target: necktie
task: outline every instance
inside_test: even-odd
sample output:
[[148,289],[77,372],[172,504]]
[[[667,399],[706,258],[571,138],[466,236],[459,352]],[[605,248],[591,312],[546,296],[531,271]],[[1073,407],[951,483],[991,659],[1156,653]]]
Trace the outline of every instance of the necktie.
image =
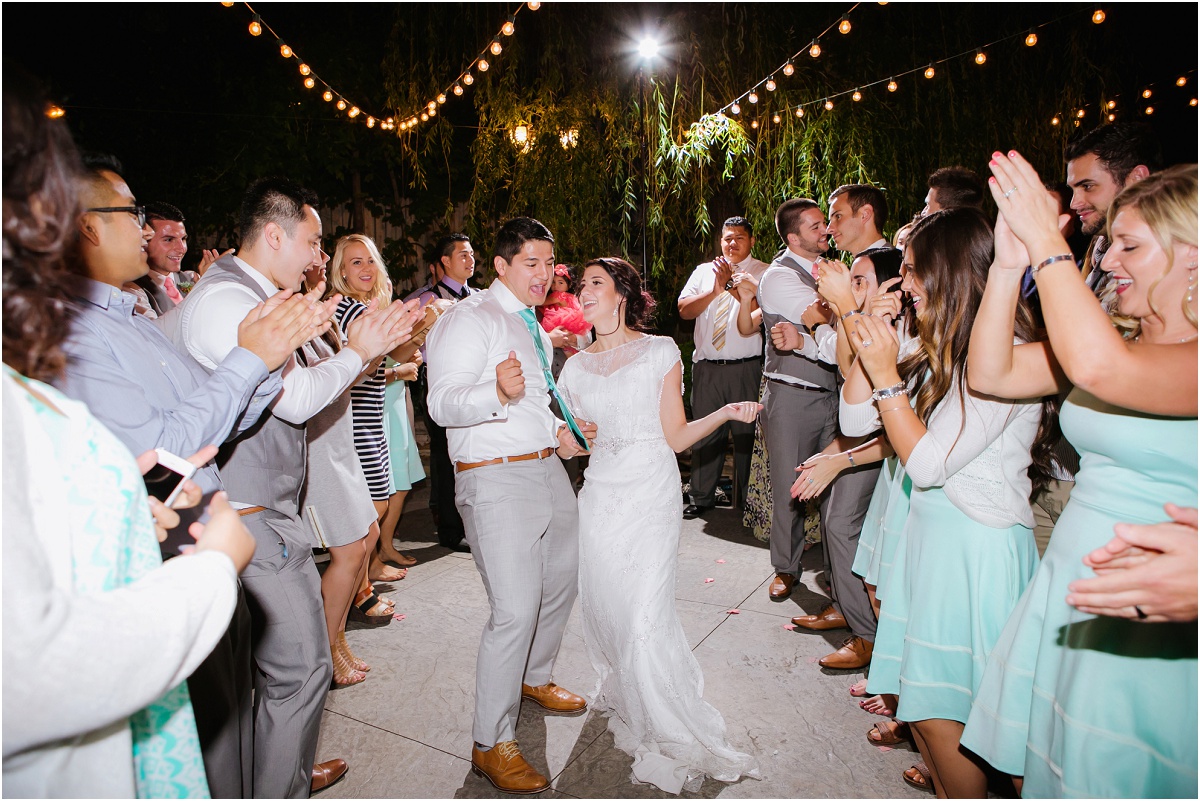
[[558,389],[550,368],[550,361],[546,352],[542,336],[542,330],[536,319],[534,311],[529,308],[523,308],[519,314],[527,328],[534,342],[544,377],[552,395],[557,402],[565,418],[565,422],[583,448],[590,451],[586,444],[586,439],[576,423],[573,414]]
[[171,299],[173,303],[177,304],[182,303],[183,297],[176,286],[171,275],[166,275],[164,279],[164,289],[167,297]]
[[719,351],[724,347],[728,325],[729,312],[733,304],[733,299],[728,291],[722,291],[716,302],[716,308],[715,313],[716,317],[712,340],[712,344]]

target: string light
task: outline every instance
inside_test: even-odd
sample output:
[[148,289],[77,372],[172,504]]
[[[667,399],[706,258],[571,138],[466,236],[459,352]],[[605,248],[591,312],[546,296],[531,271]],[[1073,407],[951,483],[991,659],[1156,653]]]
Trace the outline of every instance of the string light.
[[838,27],[839,32],[844,35],[850,33],[852,26],[848,18],[849,17],[843,17]]
[[1076,114],[1076,117],[1082,119],[1085,115],[1085,110],[1083,109],[1079,109]]
[[452,90],[455,96],[460,96],[463,94],[463,90],[461,84],[455,83]]
[[932,79],[935,74],[935,68],[931,65],[926,68],[924,72],[924,76],[928,79]]
[[462,83],[469,86],[473,84],[475,79],[473,75],[469,72],[464,74],[462,79]]
[[777,85],[772,75],[772,77],[767,80],[765,86],[768,91],[776,91]]
[[339,110],[344,110],[347,108],[347,104],[345,100],[339,99],[336,105]]
[[1107,115],[1107,119],[1110,123],[1111,122],[1115,120],[1115,114],[1111,113]]
[[429,120],[429,115],[426,113],[422,113],[420,116],[420,121],[425,122]]
[[985,53],[980,49],[975,55],[974,60],[977,65],[983,65],[987,61],[987,57]]
[[893,92],[897,91],[898,87],[897,83],[894,79],[890,79],[887,85],[887,89],[889,92]]
[[233,6],[234,4],[235,3],[228,0],[222,0],[222,4],[223,6],[228,8]]
[[256,15],[249,25],[248,30],[251,35],[257,37],[262,33],[262,25],[258,17]]
[[536,0],[531,0],[527,4],[530,11],[535,11],[539,9],[542,4]]
[[281,43],[280,46],[280,55],[284,58],[291,58],[293,54],[292,50],[287,44]]
[[1141,93],[1142,97],[1147,99],[1152,96],[1152,91],[1148,88]]
[[804,115],[804,109],[802,108],[797,108],[795,111],[795,116],[801,119]]
[[861,101],[862,97],[861,91],[856,89],[852,96],[852,100],[856,102]]
[[751,124],[751,128],[756,129],[760,126],[757,119],[754,119]]
[[828,111],[833,109],[834,105],[831,99],[826,99],[824,103],[824,108]]
[[443,92],[437,96],[436,101],[439,104],[443,104],[447,101],[447,97]]
[[1051,125],[1056,126],[1060,125],[1060,119],[1058,116],[1054,116],[1051,121]]
[[754,92],[751,92],[748,97],[748,101],[752,104],[756,104],[759,99],[758,95]]
[[778,125],[781,121],[781,117],[779,113],[775,113],[772,118],[772,122]]
[[791,60],[789,59],[783,68],[783,72],[786,76],[790,76],[794,74],[795,69],[793,64]]
[[302,75],[307,76],[311,74],[311,69],[308,64],[302,62],[299,66],[299,71]]
[[311,89],[315,87],[315,79],[310,76],[304,79],[304,84],[306,88]]
[[507,36],[511,36],[515,30],[515,26],[513,21],[511,18],[505,22],[501,29],[503,34]]
[[375,127],[376,121],[374,118],[369,116],[367,120],[367,128],[371,128]]
[[1111,100],[1106,103],[1108,109],[1112,109],[1115,108],[1116,104],[1115,100]]
[[1032,47],[1036,45],[1038,40],[1037,34],[1031,31],[1025,38],[1024,42],[1028,47]]
[[498,40],[493,40],[489,48],[490,52],[494,55],[500,55],[502,51],[502,46]]
[[55,119],[61,118],[65,115],[65,111],[62,107],[55,105],[49,105],[46,109],[45,113],[48,118]]
[[481,58],[478,62],[478,68],[480,72],[486,72],[489,68],[489,63],[485,59]]
[[1193,98],[1189,101],[1189,105],[1192,107],[1196,107],[1197,105],[1197,98]]
[[327,90],[323,94],[323,99],[327,102],[332,101],[333,97],[332,92]]
[[821,48],[815,40],[811,45],[809,49],[809,53],[811,57],[815,59],[820,56],[821,52]]
[[435,107],[428,109],[428,113],[431,118],[436,116],[437,115],[437,111],[436,107]]
[[1180,76],[1176,81],[1176,85],[1181,87],[1186,85],[1188,79],[1184,76]]
[[736,115],[740,114],[741,109],[740,105],[735,102],[730,106],[730,110],[732,114]]
[[1154,112],[1154,107],[1152,106],[1147,106],[1144,112],[1147,115],[1152,115]]
[[1093,22],[1098,25],[1104,22],[1106,18],[1105,12],[1101,9],[1097,9],[1093,14],[1091,18]]

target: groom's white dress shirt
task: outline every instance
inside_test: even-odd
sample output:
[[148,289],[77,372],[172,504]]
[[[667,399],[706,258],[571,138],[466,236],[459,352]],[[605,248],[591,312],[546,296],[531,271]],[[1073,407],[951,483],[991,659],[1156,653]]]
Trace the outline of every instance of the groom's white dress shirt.
[[[429,389],[427,402],[432,418],[447,429],[449,457],[456,462],[478,462],[506,456],[519,455],[557,446],[556,430],[561,423],[550,410],[550,395],[531,333],[519,313],[527,307],[497,278],[488,289],[466,297],[450,308],[432,328],[427,341]],[[496,391],[496,366],[508,358],[513,351],[520,362],[525,382],[524,394],[516,401],[502,405]],[[537,329],[548,357],[554,351],[550,340],[538,324]]]

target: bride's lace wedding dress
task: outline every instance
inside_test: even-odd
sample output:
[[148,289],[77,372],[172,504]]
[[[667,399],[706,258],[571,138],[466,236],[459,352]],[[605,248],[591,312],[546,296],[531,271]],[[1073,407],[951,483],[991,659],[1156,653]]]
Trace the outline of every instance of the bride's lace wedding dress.
[[722,714],[702,699],[704,676],[686,641],[675,607],[676,564],[681,525],[682,500],[676,456],[664,438],[659,410],[665,375],[681,360],[679,350],[670,338],[646,336],[600,353],[581,352],[567,360],[558,383],[576,416],[597,424],[597,435],[579,498],[579,579],[584,641],[600,680],[591,708],[607,714],[617,747],[635,757],[634,777],[675,793],[687,778],[694,788],[705,775],[730,783],[745,775],[759,777],[754,759],[727,744]]

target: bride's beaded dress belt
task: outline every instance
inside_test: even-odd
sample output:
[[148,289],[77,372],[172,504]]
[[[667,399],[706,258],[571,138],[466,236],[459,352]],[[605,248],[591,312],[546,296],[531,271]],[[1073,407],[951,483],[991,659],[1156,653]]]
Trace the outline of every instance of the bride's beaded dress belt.
[[540,451],[514,456],[499,457],[494,459],[470,463],[460,462],[456,462],[455,466],[456,472],[462,472],[481,467],[504,463],[518,462],[539,459],[537,460],[545,459],[552,455],[554,451],[550,446]]

